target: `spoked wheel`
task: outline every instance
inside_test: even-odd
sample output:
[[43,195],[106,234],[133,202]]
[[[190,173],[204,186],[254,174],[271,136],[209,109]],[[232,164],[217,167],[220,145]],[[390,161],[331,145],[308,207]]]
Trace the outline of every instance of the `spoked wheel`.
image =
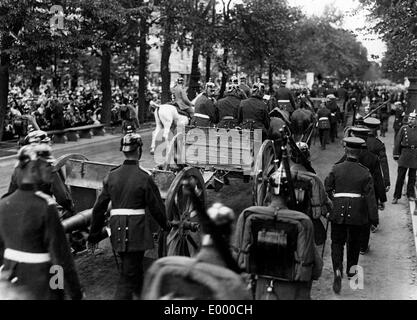
[[255,206],[263,206],[266,204],[266,200],[268,181],[269,176],[273,173],[274,167],[274,161],[276,158],[276,154],[274,145],[271,140],[266,140],[262,145],[258,153],[254,166],[253,196],[253,201]]
[[176,177],[168,191],[165,203],[168,221],[170,221],[173,227],[167,237],[165,254],[169,256],[173,255],[194,256],[200,248],[201,242],[201,237],[198,225],[199,223],[195,204],[193,202],[188,190],[184,187],[184,183],[188,183],[195,187],[204,208],[206,204],[206,191],[203,177],[199,169],[189,167],[182,170]]

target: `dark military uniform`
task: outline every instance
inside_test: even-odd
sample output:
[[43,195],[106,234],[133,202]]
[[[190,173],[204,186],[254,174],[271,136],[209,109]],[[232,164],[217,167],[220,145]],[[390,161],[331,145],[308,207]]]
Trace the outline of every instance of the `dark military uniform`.
[[215,103],[219,120],[218,127],[223,128],[232,128],[237,125],[238,117],[238,113],[239,107],[241,100],[233,94],[227,94],[226,97],[219,100]]
[[269,124],[270,120],[266,105],[261,98],[255,97],[251,97],[251,98],[241,101],[239,108],[238,115],[238,121],[243,129],[262,129],[263,135],[263,140],[265,140],[267,136],[267,131],[269,128]]
[[[81,288],[73,260],[62,225],[59,219],[56,204],[51,197],[39,191],[33,185],[23,184],[14,193],[0,201],[0,263],[3,259],[3,272],[10,272],[9,280],[16,286],[21,286],[31,299],[64,299],[64,289],[51,287],[50,282],[59,285],[59,270],[63,270],[64,287],[72,299],[82,299]],[[57,276],[57,281],[51,278],[55,275]],[[57,265],[57,269],[50,268]]]
[[250,97],[251,93],[251,90],[249,86],[244,83],[240,83],[239,86],[240,90],[243,91],[243,92],[246,96],[246,98]]
[[343,256],[344,246],[347,241],[347,273],[349,273],[352,267],[358,264],[362,228],[370,222],[375,223],[378,219],[377,208],[373,180],[369,170],[355,159],[349,158],[344,162],[335,165],[325,181],[325,187],[329,196],[333,201],[334,208],[329,217],[332,224],[331,239],[332,259],[334,271],[338,270],[343,271]]
[[279,104],[280,108],[285,110],[291,114],[296,108],[296,106],[294,98],[292,93],[291,90],[285,87],[281,86],[277,90],[275,94],[275,98]]
[[369,151],[377,156],[379,160],[381,167],[383,175],[384,183],[385,187],[389,187],[390,185],[390,179],[388,162],[386,152],[385,144],[374,135],[370,134],[366,141],[367,147]]
[[339,109],[336,100],[332,100],[327,103],[326,104],[327,109],[330,111],[330,136],[331,142],[334,142],[336,137],[337,137],[337,122],[339,114]]
[[328,141],[330,126],[331,111],[326,107],[325,107],[318,109],[317,115],[318,123],[317,123],[319,131],[319,136],[321,144],[322,149],[326,149],[326,144]]
[[191,125],[199,127],[209,127],[218,122],[218,117],[216,108],[213,99],[209,98],[204,92],[197,100],[195,103],[195,107],[194,116],[191,122]]
[[403,125],[403,113],[404,113],[402,108],[397,108],[394,115],[395,117],[393,125],[393,128],[395,132],[395,137],[396,137],[400,129]]
[[417,127],[413,125],[406,125],[401,128],[398,133],[395,142],[393,154],[395,160],[398,160],[398,173],[394,197],[396,199],[401,199],[402,189],[406,174],[408,169],[408,174],[407,197],[415,198],[416,168],[417,170]]
[[150,226],[149,212],[144,210],[148,208],[150,213],[163,229],[168,229],[165,213],[165,208],[158,189],[150,175],[139,167],[138,161],[126,159],[122,165],[112,170],[104,180],[103,189],[97,200],[93,210],[93,216],[89,240],[94,243],[98,240],[105,221],[105,213],[111,200],[112,206],[110,218],[111,241],[113,248],[119,255],[121,259],[121,273],[116,294],[116,299],[131,299],[133,292],[140,294],[143,278],[143,268],[142,264],[145,250],[152,249],[154,244]]

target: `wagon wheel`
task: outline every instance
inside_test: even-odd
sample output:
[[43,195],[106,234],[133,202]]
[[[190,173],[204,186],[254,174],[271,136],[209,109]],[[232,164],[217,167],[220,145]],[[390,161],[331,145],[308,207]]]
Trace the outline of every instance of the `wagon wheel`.
[[274,161],[276,158],[275,148],[273,142],[270,140],[266,140],[262,145],[255,160],[254,169],[253,194],[253,199],[254,205],[259,206],[265,205],[265,200],[267,192],[268,179],[274,169]]
[[165,242],[166,248],[162,251],[164,255],[180,255],[193,256],[199,250],[201,242],[199,231],[192,231],[189,229],[190,223],[198,223],[198,218],[194,203],[192,201],[190,196],[184,189],[182,185],[183,181],[186,180],[193,182],[201,193],[200,198],[205,208],[206,202],[206,191],[203,177],[199,169],[188,167],[180,172],[176,177],[169,188],[165,202],[166,211],[168,220],[174,225]]

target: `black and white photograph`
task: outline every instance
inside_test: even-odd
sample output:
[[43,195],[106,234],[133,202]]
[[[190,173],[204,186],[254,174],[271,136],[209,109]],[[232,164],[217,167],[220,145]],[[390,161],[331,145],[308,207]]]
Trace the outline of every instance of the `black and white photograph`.
[[0,0],[0,300],[136,300],[149,305],[154,319],[216,318],[220,316],[251,317],[262,311],[257,300],[417,300],[417,211],[416,206],[417,132],[417,3],[403,0]]

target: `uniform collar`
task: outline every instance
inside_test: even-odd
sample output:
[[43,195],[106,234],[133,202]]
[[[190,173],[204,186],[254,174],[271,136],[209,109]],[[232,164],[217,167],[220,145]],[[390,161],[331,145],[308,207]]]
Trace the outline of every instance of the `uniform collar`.
[[359,162],[359,160],[355,158],[348,157],[347,156],[346,161],[353,162]]
[[138,165],[139,163],[139,161],[137,160],[125,160],[123,164],[126,165]]
[[19,186],[19,189],[23,191],[33,191],[37,190],[37,186],[34,184],[23,184]]

